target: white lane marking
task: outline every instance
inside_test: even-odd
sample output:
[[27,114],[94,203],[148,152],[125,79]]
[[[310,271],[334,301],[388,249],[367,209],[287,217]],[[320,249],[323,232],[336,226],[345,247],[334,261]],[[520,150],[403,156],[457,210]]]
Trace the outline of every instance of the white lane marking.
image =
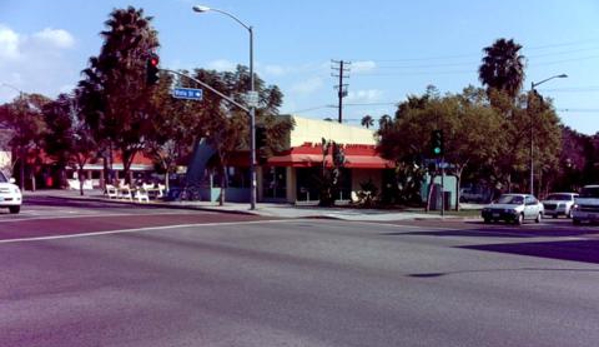
[[0,244],[16,243],[21,242],[25,242],[42,241],[62,239],[77,238],[93,236],[98,236],[114,234],[130,233],[150,231],[166,230],[171,229],[196,227],[205,226],[223,226],[238,225],[257,224],[289,222],[294,222],[297,220],[264,220],[262,221],[230,222],[218,223],[206,223],[186,224],[152,227],[104,231],[94,232],[88,232],[75,234],[46,236],[15,239],[0,240]]
[[[1,219],[0,223],[20,222],[22,221],[37,220],[35,221],[44,220],[71,219],[91,217],[112,217],[133,216],[138,217],[143,216],[166,215],[175,215],[182,214],[187,215],[191,215],[194,213],[181,213],[181,211],[177,212],[173,211],[174,212],[170,212],[148,213],[139,214],[127,213],[112,213],[104,214],[92,212],[88,213],[83,213],[75,215],[57,216],[38,214],[34,214],[35,217],[27,218]],[[199,212],[203,214],[214,214],[218,212],[210,211],[203,211],[199,210],[193,212]]]

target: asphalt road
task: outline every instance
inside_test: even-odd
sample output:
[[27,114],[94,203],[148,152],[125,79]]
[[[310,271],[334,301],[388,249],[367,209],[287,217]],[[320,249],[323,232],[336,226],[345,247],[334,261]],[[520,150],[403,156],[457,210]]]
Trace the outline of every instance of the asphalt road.
[[270,220],[250,216],[160,209],[123,207],[105,204],[57,206],[53,201],[41,201],[18,216],[0,214],[0,346],[431,346],[595,346],[599,340],[599,256],[596,227],[572,228],[564,221],[519,227],[450,221],[427,221],[392,223],[349,222],[330,220]]

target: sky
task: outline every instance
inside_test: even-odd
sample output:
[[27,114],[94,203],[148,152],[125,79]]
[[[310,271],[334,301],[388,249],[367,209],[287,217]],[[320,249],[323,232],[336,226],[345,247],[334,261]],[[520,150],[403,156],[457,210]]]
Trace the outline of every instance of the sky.
[[161,67],[172,69],[209,68],[219,70],[231,70],[238,64],[249,65],[249,32],[229,17],[217,12],[199,14],[192,11],[192,5],[202,5],[228,12],[253,29],[255,70],[266,83],[279,86],[285,96],[280,111],[318,119],[337,118],[337,78],[332,76],[334,61],[349,62],[348,95],[344,98],[343,119],[348,124],[359,126],[361,118],[367,114],[377,119],[386,114],[393,115],[398,104],[411,95],[421,95],[428,85],[434,85],[442,93],[460,93],[467,85],[481,86],[477,71],[483,56],[482,50],[499,38],[513,39],[524,48],[520,51],[526,58],[525,91],[535,83],[560,74],[567,74],[569,78],[551,79],[535,88],[545,97],[552,98],[559,116],[564,124],[582,133],[591,135],[599,131],[599,5],[597,0],[494,0],[414,1],[380,0],[369,2],[353,0],[252,0],[127,0],[80,1],[76,0],[0,0],[0,104],[12,100],[20,91],[56,97],[60,92],[70,92],[80,79],[90,57],[98,55],[102,42],[100,34],[112,9],[130,6],[144,9],[159,33]]

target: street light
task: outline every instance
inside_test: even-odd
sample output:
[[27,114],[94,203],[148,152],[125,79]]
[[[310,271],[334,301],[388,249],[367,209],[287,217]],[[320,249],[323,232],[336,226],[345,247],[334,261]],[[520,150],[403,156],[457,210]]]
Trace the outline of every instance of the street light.
[[256,153],[255,149],[256,145],[256,133],[255,110],[257,99],[255,93],[255,85],[253,69],[254,62],[253,53],[253,28],[240,20],[235,16],[225,11],[200,5],[195,5],[192,10],[198,13],[217,12],[227,16],[231,18],[243,27],[249,32],[249,49],[250,71],[250,92],[248,95],[250,122],[250,132],[251,136],[250,143],[250,164],[251,186],[250,209],[252,210],[256,209],[257,191],[256,164]]
[[15,91],[19,93],[19,97],[22,97],[23,93],[21,90],[14,86],[10,84],[2,82],[0,82],[0,85],[7,87],[14,90]]
[[527,107],[529,111],[529,115],[531,116],[530,131],[530,194],[534,196],[534,158],[533,137],[533,133],[534,125],[532,121],[532,115],[530,112],[530,103],[535,94],[535,87],[536,87],[546,82],[556,78],[566,78],[569,76],[566,74],[562,74],[558,75],[552,76],[541,81],[536,83],[531,81],[531,92],[530,90],[531,95],[528,102]]

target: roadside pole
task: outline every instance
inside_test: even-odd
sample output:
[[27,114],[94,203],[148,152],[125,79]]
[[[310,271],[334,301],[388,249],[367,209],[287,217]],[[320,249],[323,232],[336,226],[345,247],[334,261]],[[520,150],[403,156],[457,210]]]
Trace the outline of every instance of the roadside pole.
[[440,164],[441,168],[441,216],[444,217],[445,203],[445,201],[444,196],[445,198],[444,190],[444,186],[445,166],[445,161],[443,156]]

